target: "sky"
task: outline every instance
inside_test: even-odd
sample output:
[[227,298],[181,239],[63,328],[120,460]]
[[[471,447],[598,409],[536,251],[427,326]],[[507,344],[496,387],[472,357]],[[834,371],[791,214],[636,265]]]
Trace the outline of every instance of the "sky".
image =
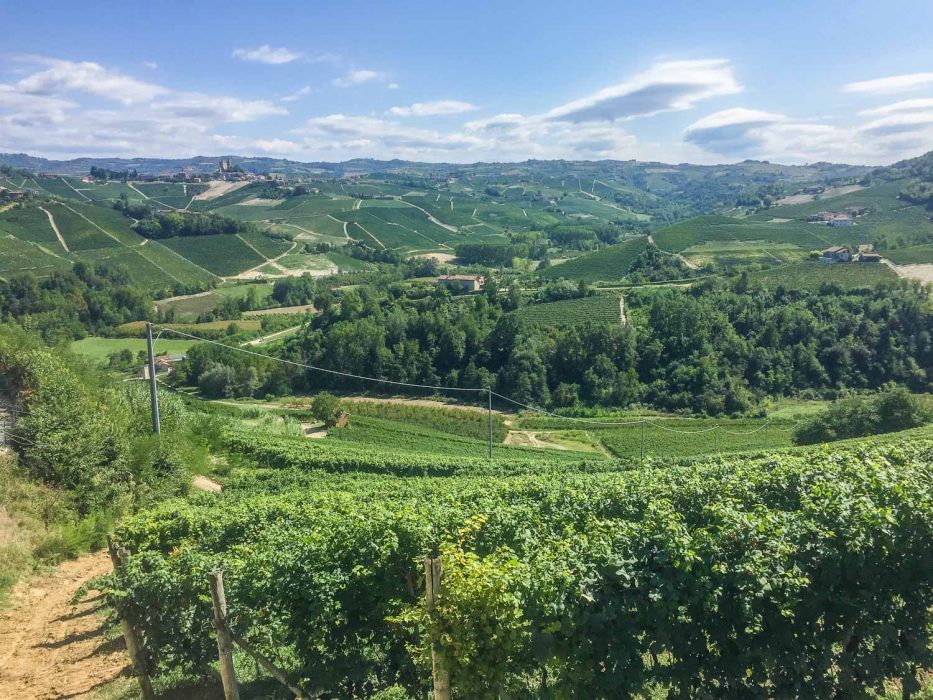
[[711,0],[633,2],[522,0],[459,3],[359,0],[258,3],[235,0],[24,3],[0,0],[0,152],[24,152],[51,158],[112,157],[272,156],[304,161],[339,161],[360,157],[438,162],[517,161],[528,159],[630,159],[708,164],[758,159],[791,164],[824,161],[877,165],[933,151],[933,6],[932,0],[819,0],[758,3]]

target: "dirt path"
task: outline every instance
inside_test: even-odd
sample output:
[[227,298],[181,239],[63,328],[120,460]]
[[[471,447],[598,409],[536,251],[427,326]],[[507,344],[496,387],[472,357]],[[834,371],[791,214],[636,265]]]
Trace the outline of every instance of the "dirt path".
[[[659,250],[672,256],[679,259],[684,265],[690,269],[695,270],[699,269],[699,266],[688,259],[681,254],[663,250],[658,246]],[[650,233],[648,236],[648,241],[653,245],[657,246],[656,242],[654,241],[653,237]]]
[[399,199],[404,203],[424,213],[431,222],[453,233],[459,233],[459,229],[452,225],[447,224],[439,220],[427,211],[420,207],[403,199]]
[[46,209],[42,207],[38,208],[48,215],[47,216],[51,227],[59,241],[62,246],[66,252],[70,252],[66,242],[59,230],[51,212]]
[[110,570],[111,564],[107,552],[82,556],[76,560],[63,563],[49,574],[19,585],[14,591],[11,606],[0,612],[0,698],[7,700],[42,700],[94,697],[98,688],[119,676],[128,674],[128,659],[122,648],[122,641],[106,641],[102,628],[103,617],[95,613],[101,603],[99,595],[94,592],[76,606],[71,605],[72,594],[85,582]]
[[241,347],[257,346],[289,335],[299,330],[302,326],[300,324],[278,331],[246,341],[240,344]]
[[137,193],[145,200],[149,200],[151,198],[136,187],[133,183],[128,181],[126,184],[131,189]]
[[569,449],[565,446],[551,442],[540,440],[537,436],[542,433],[534,431],[510,430],[503,444],[513,446],[530,447],[544,449],[552,449],[565,451]]

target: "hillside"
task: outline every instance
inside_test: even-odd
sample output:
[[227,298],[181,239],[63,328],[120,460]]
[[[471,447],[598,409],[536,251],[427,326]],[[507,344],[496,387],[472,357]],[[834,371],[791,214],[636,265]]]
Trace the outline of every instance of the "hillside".
[[634,261],[648,247],[648,236],[641,236],[624,242],[553,265],[539,272],[538,276],[545,279],[563,278],[577,281],[592,282],[621,280],[629,271]]

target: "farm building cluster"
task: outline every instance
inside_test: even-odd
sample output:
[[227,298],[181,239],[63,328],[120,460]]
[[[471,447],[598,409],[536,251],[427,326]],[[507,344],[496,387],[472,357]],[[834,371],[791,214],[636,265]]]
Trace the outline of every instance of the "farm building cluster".
[[863,216],[867,211],[865,207],[853,206],[843,208],[842,212],[825,211],[812,215],[807,220],[811,222],[824,223],[829,226],[838,227],[852,226],[856,217]]
[[856,261],[862,263],[877,263],[881,262],[881,256],[876,253],[866,252],[854,253],[848,247],[842,246],[833,246],[820,253],[819,261],[826,264],[845,263]]
[[26,192],[19,190],[12,190],[4,187],[0,187],[0,203],[20,201],[26,197]]

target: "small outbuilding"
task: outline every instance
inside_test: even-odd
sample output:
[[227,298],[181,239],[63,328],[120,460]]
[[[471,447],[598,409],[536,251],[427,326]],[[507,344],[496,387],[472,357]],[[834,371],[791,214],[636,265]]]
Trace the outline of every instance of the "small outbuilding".
[[445,275],[437,277],[437,284],[457,292],[474,292],[482,290],[486,281],[484,276],[466,275]]

